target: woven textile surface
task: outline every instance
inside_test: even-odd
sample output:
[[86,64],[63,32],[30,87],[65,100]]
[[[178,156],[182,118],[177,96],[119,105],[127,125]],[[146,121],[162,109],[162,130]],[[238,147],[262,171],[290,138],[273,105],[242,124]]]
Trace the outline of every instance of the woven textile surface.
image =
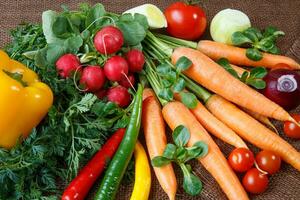
[[[269,25],[273,25],[284,31],[287,35],[279,40],[278,44],[283,53],[295,59],[300,63],[300,0],[206,0],[202,0],[199,4],[206,12],[209,23],[212,18],[219,10],[227,8],[233,8],[241,10],[247,14],[250,18],[253,26],[263,28]],[[2,47],[10,41],[9,30],[15,27],[22,22],[41,22],[41,17],[42,11],[49,9],[56,10],[60,10],[60,5],[64,4],[68,6],[72,9],[76,9],[78,3],[85,1],[71,0],[0,0],[0,47]],[[300,173],[287,164],[283,164],[280,172],[270,178],[270,183],[266,192],[260,195],[250,196],[253,199],[257,200],[261,199],[268,200],[274,199],[278,200],[285,199],[285,200],[300,199]],[[227,198],[212,177],[198,162],[192,162],[193,168],[204,184],[204,189],[200,196],[193,197],[189,196],[184,193],[182,187],[179,186],[177,200],[192,200],[196,199],[211,200],[222,200]],[[94,1],[90,0],[89,3],[93,4],[99,2],[103,3],[106,9],[113,12],[120,13],[131,7],[145,3],[154,3],[162,9],[174,1],[168,0],[163,1],[155,0],[131,0],[127,1],[115,0]],[[150,197],[151,200],[167,200],[168,198],[161,188],[152,170],[152,187]],[[122,200],[129,199],[132,191],[132,185],[122,185],[118,194],[117,199]],[[274,122],[279,130],[282,137],[300,151],[300,141],[289,139],[283,135],[282,128],[282,123]],[[217,143],[227,157],[232,147],[214,138]],[[182,177],[179,169],[175,168],[180,186],[182,182]],[[207,29],[204,38],[209,38],[209,29]],[[300,106],[296,110],[290,111],[300,113]],[[256,152],[259,150],[251,145],[249,145]],[[143,141],[142,133],[141,140]]]

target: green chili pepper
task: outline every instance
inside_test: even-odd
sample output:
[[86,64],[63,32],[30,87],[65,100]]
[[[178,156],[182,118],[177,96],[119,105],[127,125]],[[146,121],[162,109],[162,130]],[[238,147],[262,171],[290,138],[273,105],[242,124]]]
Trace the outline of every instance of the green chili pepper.
[[134,101],[133,108],[130,119],[128,127],[127,127],[125,135],[107,170],[99,188],[94,198],[96,200],[110,200],[114,199],[119,186],[126,169],[131,158],[136,144],[140,128],[141,123],[142,107],[142,93],[143,89],[141,85],[139,84],[137,92]]

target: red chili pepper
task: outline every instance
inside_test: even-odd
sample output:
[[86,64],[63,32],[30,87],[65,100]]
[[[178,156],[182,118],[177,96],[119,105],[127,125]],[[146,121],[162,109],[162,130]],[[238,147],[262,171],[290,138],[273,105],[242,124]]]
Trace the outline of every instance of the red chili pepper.
[[71,182],[64,192],[62,196],[62,200],[83,200],[94,183],[99,176],[103,171],[107,163],[112,157],[118,148],[118,147],[122,140],[125,133],[125,129],[123,128],[117,130],[94,156],[88,163],[80,172],[76,178]]

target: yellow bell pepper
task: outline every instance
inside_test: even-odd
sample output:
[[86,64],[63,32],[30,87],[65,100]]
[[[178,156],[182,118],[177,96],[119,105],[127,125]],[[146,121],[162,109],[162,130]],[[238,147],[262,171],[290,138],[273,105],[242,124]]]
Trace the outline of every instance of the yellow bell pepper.
[[[4,51],[0,50],[0,146],[8,149],[13,147],[21,136],[25,139],[33,128],[38,125],[43,118],[47,113],[53,102],[53,94],[50,88],[45,84],[39,81],[38,75],[33,71],[28,68],[21,63],[10,58]],[[13,74],[21,76],[22,81],[16,80],[12,77]]]
[[145,151],[142,145],[138,142],[137,141],[135,148],[134,154],[135,158],[135,181],[133,191],[130,200],[148,200],[149,195],[151,186],[151,173],[149,164],[147,156]]

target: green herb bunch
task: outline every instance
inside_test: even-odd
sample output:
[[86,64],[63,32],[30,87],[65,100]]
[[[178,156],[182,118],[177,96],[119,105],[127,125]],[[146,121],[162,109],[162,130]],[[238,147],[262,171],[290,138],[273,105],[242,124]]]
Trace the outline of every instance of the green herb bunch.
[[186,147],[187,144],[190,138],[190,134],[188,129],[181,125],[176,127],[172,135],[175,144],[168,143],[164,151],[162,156],[158,156],[153,158],[151,162],[154,167],[161,167],[170,163],[174,162],[179,165],[182,171],[184,176],[183,187],[186,192],[191,195],[195,195],[199,194],[202,190],[202,182],[197,176],[192,173],[192,169],[190,165],[185,163],[193,159],[204,157],[208,152],[208,148],[207,144],[200,141],[196,142],[192,147]]
[[272,26],[268,26],[262,33],[259,29],[252,27],[251,27],[243,31],[238,31],[232,34],[232,41],[234,45],[238,46],[242,46],[249,47],[246,51],[246,56],[250,59],[256,61],[258,61],[262,59],[263,55],[260,51],[265,52],[273,54],[278,54],[280,53],[280,49],[276,46],[276,40],[277,40],[279,36],[281,36],[285,35],[285,33]]

